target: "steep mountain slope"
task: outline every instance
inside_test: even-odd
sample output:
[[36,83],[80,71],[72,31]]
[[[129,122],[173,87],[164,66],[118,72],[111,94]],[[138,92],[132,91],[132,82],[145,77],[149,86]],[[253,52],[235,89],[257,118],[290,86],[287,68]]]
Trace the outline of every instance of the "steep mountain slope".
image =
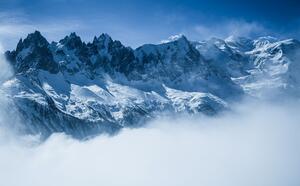
[[50,43],[37,31],[20,40],[15,50],[6,52],[6,57],[14,69],[14,76],[1,84],[1,88],[14,104],[19,113],[26,133],[39,134],[44,138],[55,132],[63,132],[81,139],[104,132],[112,134],[124,127],[136,127],[144,124],[150,119],[160,116],[165,113],[182,113],[215,115],[220,111],[230,107],[231,102],[236,101],[242,96],[247,94],[256,97],[270,97],[280,94],[299,96],[300,84],[300,75],[299,55],[300,43],[296,40],[286,40],[280,41],[271,37],[265,37],[254,40],[238,37],[230,37],[225,40],[214,38],[206,41],[196,42],[191,42],[184,36],[175,37],[171,40],[157,45],[147,44],[135,49],[123,45],[118,41],[114,41],[108,34],[102,34],[89,43],[83,42],[80,37],[73,33],[59,41]]
[[267,94],[270,94],[270,91],[279,90],[278,94],[288,94],[292,96],[299,96],[300,85],[299,82],[300,78],[299,74],[300,64],[299,62],[300,42],[296,40],[290,39],[281,41],[266,43],[263,45],[259,44],[259,40],[254,41],[256,46],[254,50],[245,53],[250,57],[250,63],[255,67],[251,72],[251,79],[247,76],[242,78],[243,81],[241,83],[242,87],[252,95],[254,91],[261,90],[266,91]]
[[230,37],[225,40],[213,39],[202,42],[194,42],[194,45],[206,59],[211,61],[212,63],[230,74],[231,78],[234,82],[242,87],[246,94],[249,94],[255,97],[274,98],[280,95],[286,95],[299,97],[300,86],[299,82],[300,74],[299,76],[300,63],[299,59],[300,46],[300,42],[294,39],[283,40],[281,41],[275,38],[269,36],[267,37],[263,37],[253,40],[237,37]]
[[118,41],[114,41],[106,34],[95,37],[92,43],[85,43],[81,41],[80,37],[73,33],[58,42],[50,43],[37,31],[18,43],[16,50],[6,53],[7,58],[11,63],[15,72],[14,77],[4,83],[2,87],[11,97],[20,113],[26,127],[26,133],[39,134],[46,137],[54,132],[64,132],[78,138],[82,138],[103,132],[113,133],[124,127],[134,127],[144,124],[147,120],[157,116],[163,112],[168,113],[180,112],[214,114],[228,106],[226,101],[242,94],[240,87],[235,84],[226,73],[213,66],[201,56],[199,52],[184,36],[169,43],[158,45],[145,45],[135,50],[124,46]]
[[230,97],[238,96],[241,92],[240,88],[233,83],[227,73],[212,65],[209,61],[205,60],[199,52],[185,36],[182,36],[171,42],[158,45],[145,45],[136,49],[135,54],[137,57],[137,66],[138,74],[148,80],[150,79],[162,82],[167,86],[185,91],[208,92],[227,100]]

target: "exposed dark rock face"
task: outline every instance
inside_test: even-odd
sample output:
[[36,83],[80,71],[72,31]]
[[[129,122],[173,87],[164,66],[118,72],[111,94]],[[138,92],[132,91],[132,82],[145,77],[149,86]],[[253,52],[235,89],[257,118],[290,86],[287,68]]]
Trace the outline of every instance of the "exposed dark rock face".
[[14,51],[8,51],[4,54],[13,67],[15,74],[8,83],[1,85],[15,104],[26,127],[26,132],[34,134],[41,134],[46,137],[56,132],[63,132],[80,139],[104,132],[113,133],[124,127],[136,127],[144,124],[149,120],[165,113],[181,113],[214,115],[227,108],[231,102],[238,99],[246,93],[255,96],[255,92],[261,89],[258,82],[263,78],[267,80],[266,87],[273,83],[275,88],[288,89],[298,95],[300,82],[298,74],[300,66],[297,62],[300,46],[299,41],[295,40],[278,41],[270,38],[261,38],[254,40],[243,38],[232,38],[224,40],[214,38],[203,42],[191,42],[184,36],[179,37],[175,40],[157,45],[147,44],[135,49],[122,45],[121,41],[116,41],[106,34],[102,34],[86,44],[74,32],[58,42],[50,43],[37,31],[20,40]]

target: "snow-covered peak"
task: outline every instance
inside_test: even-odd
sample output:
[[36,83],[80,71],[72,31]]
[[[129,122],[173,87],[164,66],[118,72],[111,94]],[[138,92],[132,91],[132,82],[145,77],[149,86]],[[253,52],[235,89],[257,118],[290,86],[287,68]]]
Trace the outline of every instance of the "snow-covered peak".
[[256,48],[264,47],[264,46],[277,42],[278,40],[277,38],[270,36],[267,36],[263,37],[259,37],[259,38],[254,40],[254,44]]
[[176,35],[170,36],[168,39],[164,40],[163,39],[160,43],[162,44],[176,41],[181,41],[185,42],[188,41],[186,37],[187,36],[185,36],[182,34],[178,34]]
[[278,53],[279,50],[282,54],[293,52],[295,49],[299,51],[300,43],[298,40],[294,39],[279,40],[275,38],[269,37],[265,38],[265,37],[263,38],[259,38],[256,40],[254,40],[255,48],[252,52],[251,50],[250,53],[257,52],[267,52]]
[[180,56],[182,57],[187,53],[191,51],[195,51],[196,50],[194,47],[187,38],[183,35],[179,34],[179,35],[172,36],[167,40],[162,41],[160,44],[146,44],[141,46],[136,49],[136,56],[137,54],[139,58],[140,56],[140,52],[141,52],[148,55],[152,54],[153,55],[162,55],[162,54],[170,56],[175,56],[179,57]]
[[250,39],[245,37],[234,36],[230,36],[224,40],[228,46],[238,51],[244,51],[242,52],[252,50],[254,48],[253,43],[254,42]]
[[296,39],[285,39],[287,40],[278,41],[278,43],[288,45],[300,45],[300,41]]
[[229,46],[227,44],[224,40],[217,38],[214,37],[205,42],[206,45],[214,45],[219,48],[219,49],[223,51],[227,51],[230,50]]
[[278,38],[271,36],[264,36],[260,37],[254,40],[257,41],[265,41],[274,42],[278,41]]
[[246,40],[251,40],[248,38],[240,36],[231,35],[229,36],[226,38],[225,37],[225,42],[242,42]]

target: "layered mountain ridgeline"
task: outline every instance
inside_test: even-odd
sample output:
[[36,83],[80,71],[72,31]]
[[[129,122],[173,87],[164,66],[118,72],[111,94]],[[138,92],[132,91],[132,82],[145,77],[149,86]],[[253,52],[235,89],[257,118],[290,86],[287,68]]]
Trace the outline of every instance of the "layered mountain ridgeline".
[[299,91],[299,72],[298,52],[300,45],[297,40],[288,40],[280,41],[269,37],[252,40],[244,38],[212,39],[200,42],[191,42],[184,35],[170,41],[156,45],[148,44],[135,49],[125,46],[119,41],[114,41],[106,33],[94,38],[92,42],[85,43],[74,32],[58,42],[50,43],[37,31],[20,40],[15,50],[6,52],[6,57],[14,69],[14,77],[4,82],[2,88],[16,105],[26,132],[33,134],[41,134],[46,137],[55,132],[64,132],[78,138],[83,138],[104,132],[113,133],[124,127],[136,127],[142,125],[150,119],[158,117],[163,113],[188,113],[192,114],[203,113],[209,115],[213,115],[225,109],[230,108],[230,104],[246,94],[258,97],[267,91],[276,89],[276,92],[292,94],[297,96]]
[[210,60],[217,66],[228,73],[232,80],[237,84],[242,87],[245,93],[254,97],[275,99],[278,96],[282,96],[299,97],[300,95],[300,47],[300,41],[293,39],[279,40],[272,37],[268,36],[252,40],[240,37],[230,37],[224,40],[214,38],[207,41],[199,42],[193,42],[196,47],[205,58],[205,59]]

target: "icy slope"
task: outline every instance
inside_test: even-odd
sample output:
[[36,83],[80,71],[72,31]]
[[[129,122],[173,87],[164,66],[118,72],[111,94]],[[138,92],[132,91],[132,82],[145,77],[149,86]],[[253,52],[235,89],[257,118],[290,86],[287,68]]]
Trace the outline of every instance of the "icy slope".
[[158,116],[162,113],[202,113],[212,115],[228,106],[225,100],[230,99],[235,95],[241,95],[242,91],[230,78],[227,74],[219,70],[203,59],[198,50],[183,36],[171,42],[159,45],[145,45],[135,50],[124,46],[118,41],[114,41],[106,34],[95,37],[92,43],[85,43],[81,41],[80,37],[73,33],[58,42],[50,43],[37,31],[18,43],[16,50],[6,53],[7,58],[11,63],[15,72],[14,77],[2,84],[2,89],[6,91],[15,103],[22,116],[28,132],[41,135],[46,137],[54,132],[64,132],[78,138],[82,138],[103,132],[113,133],[124,127],[135,127],[143,124],[148,120]]
[[198,42],[194,42],[194,46],[199,50],[206,60],[210,60],[214,65],[229,73],[233,81],[237,84],[241,86],[246,93],[256,97],[275,97],[282,94],[299,97],[300,75],[299,76],[300,63],[299,59],[300,46],[300,42],[293,39],[281,40],[269,36],[251,40],[246,38],[234,37],[230,37],[224,40],[218,39],[211,39],[207,41]]
[[244,95],[251,95],[257,97],[271,97],[280,94],[299,96],[300,78],[299,52],[300,44],[297,40],[280,40],[270,37],[263,37],[255,40],[239,37],[230,37],[224,40],[214,38],[199,42],[192,42],[182,35],[174,37],[158,45],[146,44],[134,50],[113,39],[108,34],[102,34],[88,43],[83,42],[80,37],[73,33],[58,42],[49,43],[37,30],[22,41],[21,39],[15,50],[6,52],[6,56],[15,71],[14,76],[1,84],[1,88],[16,106],[21,115],[26,131],[35,134],[41,134],[44,138],[55,132],[64,132],[78,138],[84,138],[104,132],[112,134],[124,127],[136,127],[144,124],[150,119],[158,117],[165,113],[181,113],[213,115],[226,108],[230,108],[231,103],[238,100]]

